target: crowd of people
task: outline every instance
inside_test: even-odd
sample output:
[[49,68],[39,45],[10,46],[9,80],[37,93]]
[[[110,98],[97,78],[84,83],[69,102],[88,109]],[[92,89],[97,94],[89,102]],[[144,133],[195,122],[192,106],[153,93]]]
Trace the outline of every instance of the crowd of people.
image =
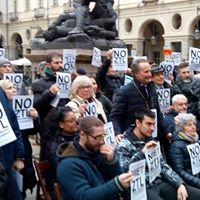
[[[151,66],[146,59],[133,60],[127,74],[133,78],[129,83],[125,85],[125,74],[121,74],[112,68],[112,50],[109,50],[105,59],[95,76],[89,76],[83,69],[75,71],[71,76],[72,80],[69,95],[64,98],[59,98],[56,106],[52,106],[52,101],[59,95],[60,89],[56,79],[56,72],[63,72],[62,63],[62,56],[55,52],[49,53],[44,61],[39,65],[40,73],[32,84],[32,92],[34,96],[33,106],[28,112],[33,121],[33,128],[20,130],[15,112],[12,107],[12,101],[17,92],[11,81],[3,79],[5,73],[14,72],[10,61],[5,58],[0,58],[0,100],[12,129],[16,137],[16,140],[0,147],[0,176],[6,180],[0,179],[0,199],[18,200],[25,199],[27,189],[33,190],[37,182],[32,160],[32,148],[28,136],[39,133],[40,137],[40,160],[48,160],[52,171],[45,173],[46,186],[52,200],[56,199],[53,186],[54,182],[59,183],[63,200],[107,200],[111,199],[126,200],[131,199],[131,185],[135,175],[129,168],[131,164],[145,159],[145,152],[160,145],[162,151],[159,155],[161,172],[154,180],[150,182],[150,169],[146,165],[145,170],[146,194],[148,200],[168,199],[173,200],[197,200],[200,196],[200,168],[194,168],[191,153],[195,154],[200,167],[200,145],[199,137],[200,133],[200,113],[199,109],[200,101],[200,79],[194,76],[187,62],[182,62],[177,68],[177,73],[175,78],[170,74],[171,83],[166,82],[164,75],[164,69],[156,65]],[[171,104],[166,112],[161,109],[158,99],[157,89],[165,89],[169,89],[171,96],[170,100]],[[113,122],[116,146],[106,144],[104,140],[105,134],[104,125],[108,122]],[[15,176],[16,170],[23,175],[23,190],[19,191]],[[91,115],[86,112],[89,104],[95,107],[95,115]],[[22,83],[20,95],[28,95],[26,88]],[[152,136],[157,125],[156,137]],[[191,145],[194,145],[196,152],[192,151]]]

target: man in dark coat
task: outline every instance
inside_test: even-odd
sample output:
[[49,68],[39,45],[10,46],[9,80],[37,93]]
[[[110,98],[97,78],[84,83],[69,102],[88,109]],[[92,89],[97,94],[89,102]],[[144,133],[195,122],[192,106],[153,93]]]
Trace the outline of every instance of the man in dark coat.
[[122,136],[122,133],[133,123],[134,119],[134,114],[137,109],[145,107],[151,109],[156,109],[157,111],[158,128],[159,132],[158,136],[164,140],[168,137],[171,137],[171,134],[167,124],[164,123],[162,113],[161,113],[154,84],[151,81],[151,68],[147,60],[143,59],[139,59],[132,62],[132,71],[134,79],[128,84],[120,89],[116,94],[114,99],[113,106],[111,111],[110,118],[113,123],[117,142],[119,142]]

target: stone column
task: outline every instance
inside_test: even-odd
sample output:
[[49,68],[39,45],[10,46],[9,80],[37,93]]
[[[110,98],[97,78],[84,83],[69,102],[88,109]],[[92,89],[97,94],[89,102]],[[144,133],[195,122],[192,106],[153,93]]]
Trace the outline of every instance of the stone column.
[[134,49],[135,47],[138,56],[143,56],[143,42],[145,38],[137,38],[135,39],[132,40],[133,46]]

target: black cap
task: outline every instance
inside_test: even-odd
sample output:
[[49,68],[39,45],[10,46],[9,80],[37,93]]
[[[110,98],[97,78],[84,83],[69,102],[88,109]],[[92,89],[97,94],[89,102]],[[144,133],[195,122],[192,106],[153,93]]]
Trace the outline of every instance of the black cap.
[[159,72],[163,72],[163,69],[160,67],[156,65],[153,65],[151,69],[151,73],[154,74]]

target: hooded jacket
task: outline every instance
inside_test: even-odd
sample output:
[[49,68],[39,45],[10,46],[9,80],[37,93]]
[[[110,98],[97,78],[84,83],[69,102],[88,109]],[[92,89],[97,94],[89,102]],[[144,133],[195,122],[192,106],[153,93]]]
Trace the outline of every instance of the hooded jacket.
[[114,196],[124,189],[118,185],[116,180],[116,176],[121,173],[121,170],[119,164],[116,160],[109,162],[104,159],[100,153],[92,154],[83,149],[79,144],[79,137],[76,137],[74,142],[68,143],[64,143],[59,146],[57,153],[62,160],[59,164],[57,170],[57,178],[61,185],[62,195],[62,199],[65,200],[112,200],[116,199]]

